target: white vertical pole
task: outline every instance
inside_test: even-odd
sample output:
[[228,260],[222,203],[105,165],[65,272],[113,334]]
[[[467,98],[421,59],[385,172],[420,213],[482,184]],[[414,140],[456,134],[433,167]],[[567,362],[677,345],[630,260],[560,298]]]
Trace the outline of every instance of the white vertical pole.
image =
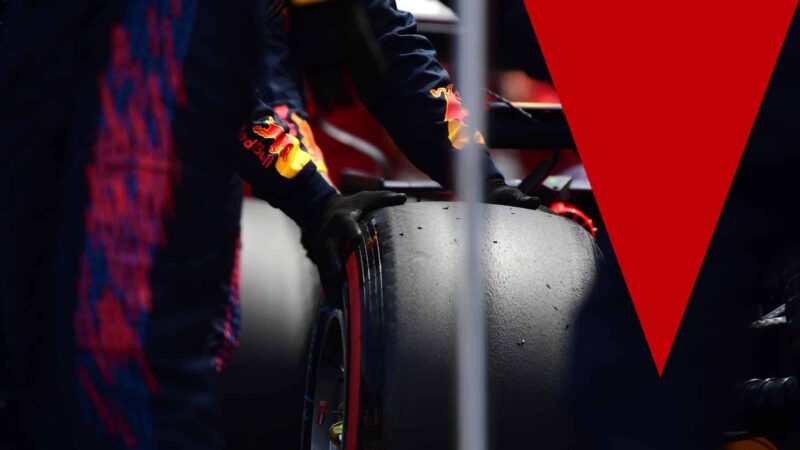
[[[456,162],[455,179],[456,193],[464,205],[465,234],[462,238],[464,243],[462,292],[458,301],[458,321],[457,344],[458,374],[457,399],[458,409],[458,450],[488,450],[487,399],[487,347],[485,309],[481,265],[481,225],[482,217],[480,203],[483,199],[485,175],[480,145],[471,144],[460,150]],[[484,91],[486,76],[486,0],[458,0],[459,27],[456,42],[456,78],[462,97],[462,104],[470,111],[469,122],[474,129],[486,130]]]

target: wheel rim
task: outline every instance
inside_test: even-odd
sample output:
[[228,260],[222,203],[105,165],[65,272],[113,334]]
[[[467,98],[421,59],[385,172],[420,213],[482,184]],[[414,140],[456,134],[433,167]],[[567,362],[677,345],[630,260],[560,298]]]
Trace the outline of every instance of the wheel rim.
[[337,321],[333,321],[325,332],[324,343],[319,358],[315,384],[314,407],[311,428],[311,450],[338,450],[342,448],[332,441],[330,431],[335,424],[344,420],[345,394],[344,342],[341,326]]

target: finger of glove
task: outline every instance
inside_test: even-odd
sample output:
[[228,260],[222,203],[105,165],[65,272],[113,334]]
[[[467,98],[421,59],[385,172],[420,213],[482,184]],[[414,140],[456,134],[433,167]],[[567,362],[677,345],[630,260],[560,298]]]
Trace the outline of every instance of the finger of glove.
[[315,258],[314,251],[314,241],[315,237],[312,231],[304,227],[301,231],[301,244],[306,252],[306,254],[313,262]]
[[385,207],[396,206],[406,203],[406,194],[387,191],[369,191],[357,194],[353,197],[357,197],[360,213],[358,218],[360,219],[361,214]]
[[343,236],[345,242],[342,242],[342,244],[347,243],[361,239],[362,233],[361,228],[358,222],[357,217],[361,217],[361,211],[355,211],[352,215],[348,215],[343,221],[340,225]]
[[537,197],[526,196],[524,195],[520,198],[517,206],[524,208],[533,210],[538,209],[541,204],[541,200]]
[[519,190],[512,188],[506,188],[497,190],[491,195],[487,199],[488,202],[494,204],[524,208],[529,209],[536,209],[540,206],[541,202],[539,198],[525,195]]

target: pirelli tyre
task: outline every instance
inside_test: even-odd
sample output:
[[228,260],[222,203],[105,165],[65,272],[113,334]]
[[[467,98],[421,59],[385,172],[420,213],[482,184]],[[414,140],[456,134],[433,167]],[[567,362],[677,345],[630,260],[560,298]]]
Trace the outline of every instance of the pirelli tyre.
[[[342,312],[334,314],[328,311],[322,316],[323,331],[318,327],[309,371],[304,418],[302,450],[334,448],[341,438],[343,449],[452,449],[456,447],[456,310],[461,275],[463,206],[457,203],[422,202],[377,211],[361,224],[365,236],[346,262],[347,280]],[[483,210],[482,248],[488,324],[490,447],[494,449],[532,448],[571,449],[575,446],[561,393],[570,370],[570,355],[574,340],[572,325],[596,278],[597,254],[593,238],[577,224],[556,215],[489,204]],[[342,436],[337,435],[337,422],[344,422]],[[341,362],[341,372],[332,369]]]
[[242,246],[240,268],[241,324],[240,345],[222,372],[221,419],[226,435],[226,449],[243,450],[270,448],[297,448],[300,433],[307,358],[313,326],[319,310],[320,287],[316,269],[308,258],[300,242],[300,230],[292,220],[263,201],[249,198],[244,200],[241,223],[241,236]]

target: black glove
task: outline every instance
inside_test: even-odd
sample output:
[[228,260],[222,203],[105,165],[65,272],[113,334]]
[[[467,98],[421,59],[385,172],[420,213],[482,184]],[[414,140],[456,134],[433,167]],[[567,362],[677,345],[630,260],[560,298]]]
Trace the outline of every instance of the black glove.
[[541,204],[541,200],[537,197],[533,197],[526,195],[518,189],[513,187],[507,186],[502,178],[490,178],[487,183],[486,197],[485,200],[486,203],[524,208],[534,210],[538,208]]
[[323,289],[329,301],[338,301],[343,278],[342,260],[343,252],[350,242],[360,238],[362,233],[359,223],[365,213],[381,208],[403,204],[406,200],[405,194],[386,191],[367,191],[348,196],[335,193],[325,200],[313,225],[303,231],[303,240],[311,258],[316,264],[319,271]]

